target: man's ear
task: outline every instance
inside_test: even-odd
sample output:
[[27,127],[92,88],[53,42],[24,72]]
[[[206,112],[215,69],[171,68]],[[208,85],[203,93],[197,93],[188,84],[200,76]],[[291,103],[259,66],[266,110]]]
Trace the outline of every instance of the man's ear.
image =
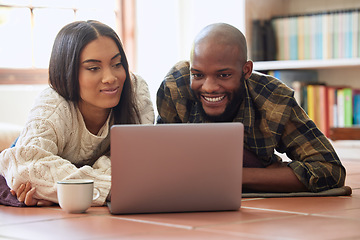
[[243,70],[244,75],[245,79],[251,78],[249,77],[251,76],[253,69],[253,62],[250,60],[248,60],[243,66],[242,70]]

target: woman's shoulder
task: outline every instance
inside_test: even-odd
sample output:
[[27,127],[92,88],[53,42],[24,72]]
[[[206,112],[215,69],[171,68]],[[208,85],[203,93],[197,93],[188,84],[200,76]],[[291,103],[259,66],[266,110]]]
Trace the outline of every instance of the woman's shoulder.
[[47,87],[40,93],[36,99],[32,109],[30,113],[30,117],[34,117],[38,118],[40,117],[49,118],[53,115],[62,115],[69,116],[70,112],[74,106],[71,102],[66,100],[53,89],[51,87]]
[[146,88],[144,89],[148,88],[148,84],[147,83],[140,75],[136,73],[130,72],[130,75],[133,86],[135,90],[141,89]]
[[49,103],[53,102],[55,103],[65,101],[65,99],[52,88],[51,87],[47,87],[39,94],[37,99],[36,102],[44,102],[44,101]]
[[136,101],[139,108],[140,118],[140,122],[144,124],[153,124],[155,118],[153,104],[151,100],[150,92],[148,86],[148,85],[144,79],[139,75],[134,73],[130,73],[133,84]]
[[148,85],[146,81],[139,75],[135,73],[130,73],[133,87],[136,98],[140,100],[140,102],[145,100],[143,99],[149,99],[150,101],[150,93]]

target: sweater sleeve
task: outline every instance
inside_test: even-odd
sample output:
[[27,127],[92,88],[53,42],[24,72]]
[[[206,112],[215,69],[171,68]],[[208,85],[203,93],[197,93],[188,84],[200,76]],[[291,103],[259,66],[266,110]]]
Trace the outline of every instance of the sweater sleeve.
[[95,185],[100,191],[101,196],[93,202],[93,205],[103,205],[110,190],[111,181],[110,172],[110,160],[104,156],[97,160],[93,167],[86,165],[79,168],[72,162],[59,156],[61,150],[59,147],[66,144],[64,136],[60,136],[59,132],[48,120],[40,119],[28,123],[18,141],[15,147],[4,150],[0,155],[0,164],[1,174],[4,175],[10,188],[18,188],[21,183],[30,182],[36,189],[35,198],[47,200],[58,203],[57,197],[56,182],[65,179],[94,179]]
[[15,147],[4,150],[0,154],[0,174],[6,178],[7,183],[10,188],[16,189],[23,183],[30,182],[36,189],[34,198],[48,200],[57,203],[57,181],[67,179],[93,179],[95,187],[100,190],[100,197],[93,202],[94,206],[103,205],[110,191],[111,183],[110,160],[107,156],[103,156],[97,159],[95,163],[92,159],[93,152],[101,146],[103,141],[100,137],[86,138],[81,133],[81,121],[79,121],[74,109],[64,100],[48,101],[49,96],[47,94],[31,111],[29,119],[20,135]]

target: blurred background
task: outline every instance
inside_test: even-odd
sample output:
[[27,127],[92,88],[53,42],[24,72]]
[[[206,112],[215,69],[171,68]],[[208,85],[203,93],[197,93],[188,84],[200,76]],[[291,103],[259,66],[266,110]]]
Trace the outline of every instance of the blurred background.
[[[98,20],[112,27],[118,33],[122,40],[128,57],[131,70],[139,74],[148,82],[153,102],[155,106],[156,91],[167,72],[177,61],[189,59],[189,54],[193,38],[206,25],[216,22],[227,22],[244,31],[244,0],[224,0],[220,1],[198,0],[98,0],[0,0],[0,84],[38,84],[46,84],[49,59],[54,38],[60,29],[66,24],[76,20],[86,20],[93,19]],[[7,86],[7,90],[15,88],[19,89],[20,86]]]

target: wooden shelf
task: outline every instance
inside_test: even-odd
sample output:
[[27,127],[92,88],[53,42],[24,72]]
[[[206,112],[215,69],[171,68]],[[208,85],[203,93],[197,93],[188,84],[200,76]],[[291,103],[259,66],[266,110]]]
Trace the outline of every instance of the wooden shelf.
[[330,128],[329,137],[330,139],[335,140],[360,140],[360,126],[356,127],[340,128]]
[[276,61],[266,61],[254,62],[254,70],[258,71],[271,70],[275,70],[298,69],[324,69],[349,68],[360,67],[360,58],[354,58],[350,59],[337,59],[315,60],[298,60]]
[[0,68],[0,84],[47,84],[48,82],[48,69],[24,69],[18,68],[20,69],[12,68]]

